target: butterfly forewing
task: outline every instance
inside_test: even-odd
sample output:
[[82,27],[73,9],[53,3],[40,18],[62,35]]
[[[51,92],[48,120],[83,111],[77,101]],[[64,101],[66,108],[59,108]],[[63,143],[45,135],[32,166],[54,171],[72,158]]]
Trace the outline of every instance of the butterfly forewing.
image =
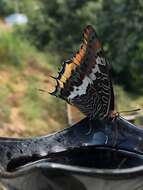
[[110,114],[114,109],[114,98],[111,79],[110,76],[110,71],[108,63],[106,59],[100,42],[97,37],[95,30],[91,26],[87,26],[83,31],[83,39],[82,44],[80,50],[76,53],[74,57],[69,60],[64,62],[59,72],[57,78],[56,76],[57,84],[55,90],[52,94],[61,98],[65,100],[69,103],[75,106],[82,112],[90,118],[94,118],[103,119],[110,116]]

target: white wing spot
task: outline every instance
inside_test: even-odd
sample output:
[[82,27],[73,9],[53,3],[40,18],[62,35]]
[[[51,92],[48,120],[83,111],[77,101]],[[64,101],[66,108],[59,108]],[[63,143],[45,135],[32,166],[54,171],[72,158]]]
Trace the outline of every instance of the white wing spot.
[[67,98],[69,99],[67,100],[70,100],[74,98],[74,97],[79,96],[86,94],[87,89],[88,85],[93,83],[94,80],[96,80],[96,76],[95,73],[101,73],[100,69],[99,68],[98,64],[95,64],[95,65],[92,70],[91,74],[88,76],[90,77],[86,76],[85,76],[83,80],[81,85],[79,86],[74,86],[73,92],[72,90],[70,94]]
[[106,62],[104,58],[98,56],[96,59],[97,64],[105,66],[106,64]]
[[80,96],[87,93],[86,92],[88,86],[92,81],[88,78],[90,77],[85,76],[85,79],[84,77],[83,81],[81,85],[77,87],[78,86],[74,86],[74,90],[72,91],[68,97],[68,100],[72,99],[77,96]]

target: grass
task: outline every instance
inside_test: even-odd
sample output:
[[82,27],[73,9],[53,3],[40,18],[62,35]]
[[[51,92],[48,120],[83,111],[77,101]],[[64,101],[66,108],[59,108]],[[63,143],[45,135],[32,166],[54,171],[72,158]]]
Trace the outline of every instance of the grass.
[[[143,105],[143,96],[136,95],[134,94],[130,94],[126,92],[125,91],[122,87],[118,86],[115,86],[115,99],[116,109],[120,114],[120,115],[124,116],[129,115],[134,115],[134,114],[136,115],[136,119],[134,120],[134,124],[136,124],[138,126],[143,127],[143,109],[142,111]],[[134,111],[129,113],[129,112],[122,113],[122,111],[129,111],[134,110],[137,109],[141,109],[140,111],[136,112]]]
[[116,85],[115,87],[114,85],[115,101],[115,106],[117,111],[120,112],[124,111],[125,110],[129,110],[136,109],[138,107],[137,100],[136,102],[137,97],[135,97],[127,92],[120,86]]
[[8,64],[18,66],[22,65],[21,64],[21,60],[23,60],[25,56],[27,47],[29,50],[30,48],[26,46],[29,44],[25,43],[21,43],[21,42],[20,38],[16,37],[11,33],[9,33],[1,32],[0,35],[0,59],[2,64],[3,62],[2,67],[4,63],[5,64]]
[[143,108],[143,96],[139,95],[132,94],[127,92],[120,86],[115,86],[114,90],[115,92],[115,102],[117,111],[120,112],[126,110],[132,110],[140,108]]
[[21,41],[21,39],[17,36],[12,33],[5,33],[1,32],[0,35],[0,81],[1,85],[0,96],[0,107],[1,105],[0,113],[1,123],[0,132],[0,136],[27,136],[44,135],[53,132],[62,128],[66,126],[65,103],[56,99],[52,97],[47,93],[42,93],[37,89],[41,87],[47,90],[47,85],[45,86],[43,81],[52,73],[54,73],[54,69],[57,64],[58,60],[58,56],[54,55],[50,53],[42,53],[38,51],[25,40]]

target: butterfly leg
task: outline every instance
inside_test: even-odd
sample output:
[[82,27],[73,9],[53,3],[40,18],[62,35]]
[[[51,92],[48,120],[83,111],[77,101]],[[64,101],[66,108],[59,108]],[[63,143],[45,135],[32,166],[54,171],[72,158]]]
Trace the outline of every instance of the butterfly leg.
[[92,130],[93,130],[93,126],[90,118],[89,120],[89,131],[85,134],[87,135],[91,134]]
[[116,147],[117,143],[118,135],[118,126],[116,120],[117,116],[113,118],[112,122],[116,124],[113,126],[113,147]]

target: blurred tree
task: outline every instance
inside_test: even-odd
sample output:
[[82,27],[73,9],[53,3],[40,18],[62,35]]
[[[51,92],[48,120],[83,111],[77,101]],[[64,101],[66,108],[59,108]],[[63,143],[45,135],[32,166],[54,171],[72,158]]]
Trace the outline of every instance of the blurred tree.
[[20,13],[24,13],[28,14],[37,9],[38,9],[39,4],[39,0],[15,0],[11,1],[9,0],[0,0],[0,16],[3,17],[4,17],[10,14],[20,12]]
[[142,80],[143,82],[143,31],[143,1],[139,0],[134,1],[126,0],[110,0],[102,2],[102,7],[98,13],[97,25],[100,32],[100,36],[106,47],[108,51],[108,56],[112,61],[114,78],[117,83],[124,85],[127,90],[134,90],[139,92],[143,92]]
[[[38,9],[33,12],[31,11],[29,15],[29,24],[25,31],[26,34],[28,39],[37,46],[40,50],[47,48],[47,47],[53,50],[53,49],[58,51],[63,52],[63,50],[67,52],[73,52],[81,40],[81,31],[85,25],[90,24],[93,19],[95,24],[95,12],[96,8],[99,3],[99,0],[93,2],[90,0],[91,1],[81,0],[52,0],[54,1],[41,0],[38,6]],[[90,13],[91,9],[94,10],[94,16]],[[93,18],[91,19],[90,17],[94,17],[94,20]]]
[[14,12],[14,3],[12,1],[6,0],[0,0],[0,16],[3,17],[8,15],[9,14]]
[[[143,76],[142,74],[143,70],[143,62],[142,64],[143,56],[143,1],[141,0],[132,1],[128,0],[110,0],[106,1],[102,0],[51,0],[53,1],[47,0],[23,0],[20,4],[20,9],[26,12],[29,17],[29,23],[23,31],[29,41],[31,41],[35,46],[41,50],[49,49],[52,52],[56,52],[61,55],[61,59],[67,57],[67,53],[70,57],[70,52],[75,52],[81,40],[81,31],[87,24],[91,24],[95,27],[100,38],[104,44],[104,47],[113,66],[113,77],[116,82],[122,84],[127,90],[131,90],[137,92],[142,92],[143,90],[142,84]],[[66,51],[66,55],[62,53]],[[34,4],[29,5],[34,2]]]

